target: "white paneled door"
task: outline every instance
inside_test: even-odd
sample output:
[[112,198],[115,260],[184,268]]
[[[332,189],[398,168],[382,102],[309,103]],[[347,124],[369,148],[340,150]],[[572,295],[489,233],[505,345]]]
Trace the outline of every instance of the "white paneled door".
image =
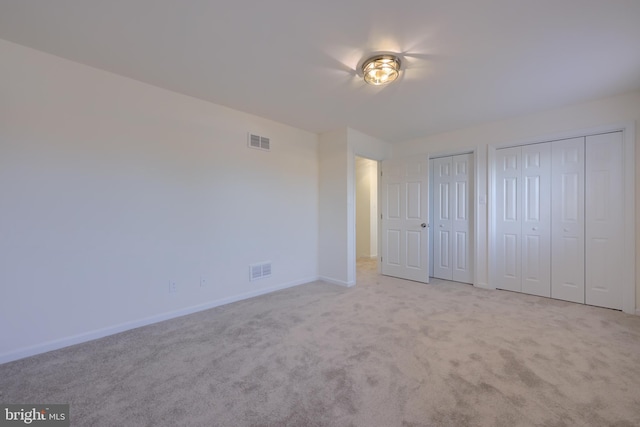
[[473,283],[472,221],[473,199],[473,154],[465,154],[435,159],[432,160],[433,172],[433,210],[434,214],[433,223],[434,258],[433,273],[434,277],[468,283]]
[[522,229],[521,239],[522,247],[522,292],[535,295],[549,297],[551,293],[551,261],[550,256],[551,246],[550,193],[551,148],[549,143],[541,143],[522,147]]
[[453,182],[452,157],[432,159],[433,175],[433,210],[434,214],[433,221],[433,232],[434,248],[433,277],[452,280],[452,238],[453,226],[451,206],[451,198]]
[[586,185],[587,191],[585,196],[586,246],[586,271],[585,302],[588,304],[617,309],[622,309],[622,285],[624,278],[623,271],[624,211],[623,142],[621,132],[586,137]]
[[382,193],[381,244],[382,248],[381,267],[382,274],[426,283],[429,281],[428,224],[428,159],[417,156],[412,158],[387,160],[382,163],[381,189]]
[[497,202],[496,227],[496,284],[497,288],[543,296],[550,296],[550,169],[551,162],[549,142],[520,147],[496,150],[496,198]]
[[473,185],[474,167],[472,154],[452,156],[453,179],[452,194],[451,200],[452,204],[452,255],[453,280],[466,283],[473,283],[473,228]]
[[552,142],[552,255],[554,261],[552,265],[552,289],[551,296],[556,299],[584,303],[584,226],[584,137]]
[[521,215],[522,207],[521,186],[522,173],[521,168],[522,151],[520,146],[496,151],[495,167],[496,219],[495,246],[496,251],[495,282],[497,288],[518,292],[522,291],[521,260],[521,232],[522,226]]
[[497,288],[617,309],[623,309],[624,257],[624,144],[622,131],[604,134],[496,150],[495,163],[495,259],[494,278]]

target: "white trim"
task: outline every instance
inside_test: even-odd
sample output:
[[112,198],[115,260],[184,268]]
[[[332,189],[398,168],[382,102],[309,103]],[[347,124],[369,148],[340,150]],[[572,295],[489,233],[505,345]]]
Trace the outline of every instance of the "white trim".
[[270,293],[281,290],[313,282],[319,280],[318,276],[277,285],[269,288],[257,290],[213,301],[206,303],[156,315],[145,318],[123,323],[113,326],[107,327],[76,335],[55,340],[5,353],[0,355],[0,364],[6,363],[24,358],[101,338],[137,328],[206,310],[220,306]]
[[479,191],[480,183],[478,177],[480,169],[479,158],[475,150],[472,152],[474,163],[474,186],[473,191],[474,191],[472,203],[474,211],[473,224],[474,231],[473,254],[473,260],[472,260],[474,268],[473,275],[473,286],[477,287],[479,282],[478,277],[479,258],[477,255],[480,249],[479,246],[478,229],[480,221],[479,214],[480,216],[480,206],[479,202],[480,190]]
[[376,195],[377,199],[376,206],[377,210],[376,214],[377,234],[377,254],[376,258],[378,262],[376,263],[377,267],[377,274],[380,275],[382,274],[382,264],[381,260],[382,248],[382,241],[381,204],[381,184],[382,180],[381,178],[382,168],[381,161],[376,161],[377,175],[376,184],[377,182],[377,191]]
[[357,283],[354,281],[350,281],[348,282],[337,279],[324,276],[321,276],[317,279],[331,284],[342,286],[345,287],[352,287]]
[[488,236],[490,240],[490,260],[489,270],[490,284],[495,276],[495,213],[493,208],[495,176],[495,150],[499,148],[506,148],[579,137],[585,137],[605,133],[622,131],[625,157],[624,166],[624,194],[625,200],[624,219],[625,235],[624,248],[625,258],[624,262],[623,301],[622,311],[631,314],[637,313],[636,305],[636,282],[635,261],[636,257],[635,236],[635,124],[631,122],[599,126],[590,128],[568,131],[532,138],[510,143],[494,145],[489,145],[488,162],[489,177],[488,182],[490,220],[488,226]]
[[[474,270],[473,286],[480,288],[487,289],[491,288],[487,282],[490,276],[490,263],[489,252],[490,238],[488,222],[491,217],[491,206],[488,189],[490,184],[489,176],[489,160],[488,149],[484,146],[478,145],[473,152],[475,160],[475,184],[474,203],[475,207],[474,216],[474,243],[475,247],[473,256]],[[484,265],[482,269],[480,267],[480,254],[484,254]],[[481,212],[484,212],[484,224],[480,223]],[[480,237],[480,232],[484,233],[484,241]],[[484,197],[484,203],[480,202],[481,197]],[[480,271],[483,271],[483,276],[480,275]],[[479,176],[484,176],[482,181]],[[484,188],[481,186],[484,180]]]
[[626,122],[622,123],[612,123],[612,124],[566,131],[554,133],[503,143],[493,144],[493,146],[497,149],[507,148],[548,142],[579,137],[583,137],[619,131],[624,131],[627,129],[636,127],[633,122]]
[[624,165],[624,196],[625,200],[624,215],[624,262],[623,282],[630,285],[623,288],[623,304],[622,308],[624,312],[632,314],[636,311],[636,274],[635,270],[636,250],[636,238],[635,221],[636,217],[635,204],[635,123],[628,123],[622,129],[623,133]]
[[478,283],[474,285],[474,287],[487,290],[496,290],[496,288],[489,285],[490,284],[485,283],[481,282],[483,283]]
[[495,212],[494,205],[495,193],[494,189],[495,185],[495,163],[496,147],[492,145],[488,145],[487,150],[487,218],[488,222],[487,227],[487,235],[489,254],[488,253],[487,278],[488,280],[487,289],[496,289],[495,285],[496,281],[494,280],[495,274],[496,247],[495,244]]
[[356,164],[355,166],[357,156],[355,153],[347,158],[347,206],[347,233],[346,237],[347,243],[347,279],[346,283],[356,282],[356,261],[357,257],[356,252]]
[[635,310],[635,315],[640,316],[640,308],[639,308]]
[[[433,162],[433,158],[429,157],[428,165],[429,169],[429,185],[427,185],[427,217],[429,220],[427,221],[428,225],[427,229],[429,240],[429,253],[427,259],[429,263],[429,278],[434,277],[434,263],[432,262],[435,257],[435,253],[434,249],[435,245],[432,225],[433,225],[434,212],[433,211],[433,194],[434,196],[433,187],[433,173],[435,168],[432,168]],[[474,258],[475,261],[475,255]]]
[[429,174],[427,189],[428,222],[428,226],[427,229],[429,250],[428,248],[429,278],[433,277],[435,266],[434,257],[435,253],[434,248],[434,234],[432,230],[432,227],[434,215],[433,202],[432,204],[433,194],[434,168],[432,168],[433,159],[429,158],[427,163],[428,165],[428,176]]
[[474,154],[474,156],[476,151],[475,147],[474,149],[460,150],[455,150],[439,151],[435,154],[429,154],[429,160],[442,158],[455,156],[459,155],[470,154]]
[[[355,165],[356,157],[364,158],[376,162],[377,174],[377,210],[376,214],[378,231],[377,240],[377,255],[371,257],[371,259],[380,259],[382,251],[381,240],[381,223],[380,219],[381,209],[381,179],[380,174],[382,169],[381,164],[385,159],[381,157],[362,153],[358,150],[354,150],[348,149],[349,162],[353,162],[348,164],[348,180],[351,175],[352,185],[348,186],[347,209],[348,224],[347,225],[349,236],[352,236],[353,243],[350,246],[348,238],[348,249],[347,264],[348,274],[352,275],[353,280],[345,281],[329,278],[320,278],[322,280],[342,286],[350,287],[355,285],[357,280],[356,265],[356,214],[355,204],[356,194]],[[381,263],[377,262],[377,273],[382,275]],[[350,169],[349,165],[353,165]],[[353,202],[349,203],[350,199]]]

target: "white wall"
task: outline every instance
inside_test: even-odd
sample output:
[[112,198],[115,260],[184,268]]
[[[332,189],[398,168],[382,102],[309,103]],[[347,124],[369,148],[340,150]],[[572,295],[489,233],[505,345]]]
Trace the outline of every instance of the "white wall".
[[346,286],[351,286],[355,283],[349,281],[348,272],[348,224],[347,211],[348,189],[347,181],[348,163],[348,153],[347,128],[321,134],[319,140],[319,174],[320,178],[319,193],[319,272],[322,279],[329,282]]
[[[479,238],[476,247],[477,258],[476,273],[477,284],[481,286],[488,284],[488,219],[487,204],[479,204],[479,198],[488,194],[488,146],[496,147],[527,142],[543,141],[550,137],[571,133],[577,130],[586,130],[603,126],[630,123],[637,123],[640,119],[640,92],[637,91],[618,96],[497,122],[488,123],[478,126],[404,142],[394,145],[393,157],[399,157],[421,153],[436,154],[447,154],[475,150],[477,158],[476,211],[478,216]],[[636,204],[640,202],[640,176],[636,172],[635,196]],[[640,307],[640,281],[636,273],[636,307]],[[636,247],[640,247],[640,221],[636,214]],[[640,149],[635,148],[635,164],[639,165]],[[636,131],[635,136],[636,148],[640,143],[640,132]],[[636,251],[636,264],[640,263],[640,251]]]
[[[0,40],[0,288],[0,363],[218,304],[314,280],[318,275],[318,207],[319,195],[317,135],[158,88]],[[273,277],[259,281],[249,282],[248,264],[263,261],[273,262]],[[247,131],[271,137],[271,153],[247,148]],[[169,294],[169,280],[177,282],[178,293]],[[200,287],[200,276],[206,279],[205,287]]]

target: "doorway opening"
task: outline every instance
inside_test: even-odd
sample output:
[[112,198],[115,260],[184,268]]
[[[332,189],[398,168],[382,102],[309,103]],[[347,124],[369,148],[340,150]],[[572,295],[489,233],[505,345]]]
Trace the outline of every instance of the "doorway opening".
[[355,156],[355,193],[356,257],[357,271],[362,270],[370,270],[377,271],[378,245],[378,162],[367,158]]

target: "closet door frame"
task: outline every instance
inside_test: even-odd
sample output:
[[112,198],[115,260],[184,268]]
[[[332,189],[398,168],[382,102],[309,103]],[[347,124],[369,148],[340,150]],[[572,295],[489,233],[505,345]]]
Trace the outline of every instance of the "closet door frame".
[[487,153],[488,167],[488,196],[487,207],[488,211],[489,263],[489,283],[487,288],[495,289],[496,266],[496,213],[495,204],[496,196],[495,192],[496,178],[495,171],[496,149],[505,148],[586,136],[622,131],[624,162],[623,168],[624,196],[624,248],[623,275],[624,279],[622,292],[623,296],[622,312],[640,315],[640,308],[636,309],[636,277],[635,264],[636,256],[635,237],[635,147],[636,131],[634,122],[628,122],[615,124],[581,129],[501,144],[489,144]]

